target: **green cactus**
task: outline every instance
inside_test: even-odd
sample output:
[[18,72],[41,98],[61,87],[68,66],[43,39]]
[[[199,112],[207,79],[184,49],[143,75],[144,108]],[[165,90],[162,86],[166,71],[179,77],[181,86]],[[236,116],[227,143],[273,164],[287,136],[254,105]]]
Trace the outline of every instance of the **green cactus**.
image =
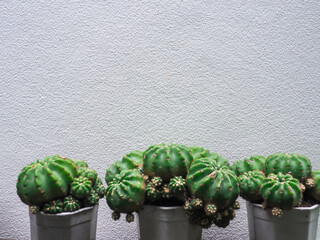
[[80,199],[84,198],[91,192],[92,188],[91,184],[93,183],[87,178],[82,176],[78,176],[80,177],[73,179],[75,180],[71,183],[71,187],[70,191],[71,195],[75,197]]
[[94,169],[90,168],[81,168],[83,169],[79,172],[79,176],[85,177],[89,179],[91,181],[92,185],[92,187],[95,183],[98,176],[98,174]]
[[32,214],[38,214],[36,213],[40,212],[40,207],[35,205],[31,205],[33,206],[29,206],[29,212]]
[[203,147],[192,146],[188,148],[190,149],[189,150],[194,159],[200,158],[207,157],[210,155],[210,151],[208,149],[204,149]]
[[320,201],[320,171],[318,170],[312,172],[312,176],[307,179],[305,185],[306,183],[306,186],[310,192],[312,197],[316,199],[318,201]]
[[278,208],[284,210],[289,210],[298,205],[302,197],[302,193],[299,181],[288,174],[282,174],[280,171],[277,175],[272,173],[268,176],[269,177],[262,180],[261,194],[264,201],[264,207]]
[[99,198],[103,198],[105,196],[106,190],[106,188],[102,185],[104,184],[98,184],[96,183],[93,188],[94,191],[98,194]]
[[148,148],[144,153],[143,158],[143,166],[144,170],[147,175],[153,177],[157,177],[155,176],[161,177],[164,182],[168,182],[172,177],[176,176],[180,176],[185,177],[188,169],[193,159],[189,149],[183,145],[175,144],[171,144],[167,145],[163,144],[153,145]]
[[230,168],[230,165],[227,159],[218,154],[219,153],[213,152],[214,153],[210,153],[210,154],[207,158],[209,159],[207,160],[214,161],[217,163],[219,164],[217,165],[225,166]]
[[100,198],[98,194],[99,193],[96,193],[93,189],[83,200],[84,207],[85,206],[92,206],[98,203]]
[[300,182],[304,182],[311,174],[312,171],[311,166],[310,160],[306,157],[302,155],[298,154],[288,153],[274,153],[276,154],[269,155],[265,163],[265,174],[268,175],[271,173],[278,174],[276,173],[282,172],[283,174],[290,173],[293,177],[298,179]]
[[80,171],[80,169],[85,168],[89,167],[88,166],[87,162],[83,160],[74,160],[74,164],[75,164],[77,170]]
[[159,190],[151,181],[146,187],[146,198],[152,202],[157,201],[157,200],[161,199],[161,190]]
[[168,199],[172,197],[171,192],[169,185],[170,184],[163,184],[163,185],[160,192],[161,192],[161,197],[165,199]]
[[213,204],[207,204],[204,209],[205,210],[205,214],[208,216],[213,216],[217,211],[217,207]]
[[23,168],[22,172],[19,175],[17,185],[17,193],[20,197],[21,201],[29,205],[41,205],[52,200],[59,198],[65,197],[68,193],[70,184],[77,175],[76,167],[73,160],[56,155],[51,157],[46,157],[43,162],[39,160],[30,164]]
[[263,199],[260,193],[260,189],[262,184],[263,179],[265,179],[265,176],[263,172],[257,170],[253,170],[253,171],[246,172],[239,177],[240,187],[240,196],[246,200],[250,201],[251,202],[257,202]]
[[80,208],[80,204],[79,200],[74,198],[75,197],[69,196],[68,196],[63,199],[63,208],[64,212],[72,212],[78,210]]
[[53,200],[49,202],[44,205],[43,210],[44,213],[55,214],[63,212],[63,202],[59,199],[55,200]]
[[187,185],[190,190],[191,194],[196,197],[200,198],[207,204],[215,204],[218,209],[224,209],[230,207],[234,202],[237,198],[240,192],[239,186],[239,182],[237,178],[232,170],[225,166],[221,166],[214,161],[210,160],[207,158],[201,158],[195,160],[191,165],[186,179]]
[[112,219],[116,221],[120,219],[121,214],[118,212],[114,212],[116,211],[112,212]]
[[126,221],[129,223],[133,222],[135,218],[133,214],[131,213],[127,213],[126,216]]
[[181,176],[177,176],[171,179],[170,180],[169,186],[170,190],[174,195],[184,193],[186,185],[185,178],[184,180]]
[[123,157],[121,161],[117,161],[109,167],[106,171],[105,179],[107,184],[108,184],[113,180],[115,176],[121,172],[122,170],[137,169],[142,167],[143,163],[143,152],[141,151],[132,151]]
[[124,170],[119,174],[117,174],[112,182],[110,182],[106,192],[106,196],[107,202],[110,208],[116,212],[123,213],[131,213],[135,211],[138,211],[144,202],[145,198],[145,194],[146,188],[143,177],[139,171],[135,169],[131,170]]
[[231,165],[231,169],[235,172],[237,176],[239,176],[247,172],[255,170],[263,171],[266,159],[264,156],[260,155],[254,155],[256,156],[251,156],[249,159],[245,158],[244,160],[240,160],[236,161]]

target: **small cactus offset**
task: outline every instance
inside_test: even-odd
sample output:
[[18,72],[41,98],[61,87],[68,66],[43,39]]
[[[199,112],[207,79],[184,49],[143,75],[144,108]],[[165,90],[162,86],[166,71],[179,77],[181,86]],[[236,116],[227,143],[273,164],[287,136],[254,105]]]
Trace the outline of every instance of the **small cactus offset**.
[[54,214],[63,212],[63,202],[59,199],[55,200],[53,200],[48,203],[45,204],[43,208],[43,212],[46,213]]
[[266,178],[263,172],[256,170],[253,171],[250,171],[246,172],[239,177],[240,187],[240,196],[246,200],[252,202],[258,202],[262,200],[262,195],[261,197],[260,189],[262,184],[262,180]]
[[233,163],[231,167],[231,169],[235,172],[237,176],[240,176],[245,173],[254,170],[263,171],[265,162],[267,158],[261,155],[254,155],[256,156],[252,156],[248,159],[246,158],[243,160],[239,160]]
[[77,199],[71,196],[68,196],[63,199],[63,208],[64,212],[72,212],[78,210],[80,207],[80,201]]
[[90,168],[82,168],[81,172],[80,170],[79,176],[85,177],[91,181],[91,185],[94,185],[98,176],[98,174],[94,169]]
[[121,172],[122,170],[137,169],[141,168],[143,164],[143,152],[141,151],[135,151],[137,150],[133,151],[124,156],[121,161],[117,161],[109,167],[106,171],[105,179],[107,184],[108,184],[113,180],[115,176]]
[[36,213],[40,212],[40,207],[35,205],[31,205],[33,206],[29,206],[29,212],[32,214],[38,214]]
[[192,146],[190,147],[189,148],[190,152],[193,157],[193,159],[201,158],[206,157],[208,157],[210,155],[210,151],[208,149],[204,149],[203,147]]
[[[302,193],[299,181],[291,176],[292,175],[279,173],[277,174],[270,174],[267,179],[266,177],[262,182],[261,192],[264,203],[264,206],[274,208],[278,208],[284,210],[289,210],[298,205],[302,198]],[[279,211],[274,210],[276,216],[281,216],[281,214],[278,214]]]
[[185,192],[186,185],[185,178],[184,180],[181,176],[177,176],[170,179],[170,181],[169,186],[170,190],[172,193],[173,194],[180,194]]
[[290,173],[288,174],[290,174],[301,182],[304,182],[311,175],[312,169],[310,160],[306,157],[302,155],[298,154],[288,153],[274,153],[276,154],[269,155],[265,163],[265,174],[268,175],[272,173],[276,174],[280,172],[284,174]]
[[98,193],[93,190],[83,199],[83,202],[84,206],[93,206],[98,203],[100,198],[98,194]]
[[175,144],[168,144],[170,145],[162,144],[157,145],[153,145],[148,148],[144,153],[143,158],[143,165],[144,171],[148,176],[153,177],[160,177],[164,182],[168,182],[172,177],[176,176],[180,176],[185,177],[187,173],[189,167],[193,159],[189,149],[183,145]]
[[109,183],[109,185],[106,191],[106,196],[107,202],[110,208],[116,212],[123,213],[131,213],[139,210],[143,203],[145,199],[145,194],[146,188],[143,177],[139,171],[135,169],[131,170],[125,170],[121,171],[121,173],[116,175],[113,181]]
[[73,179],[75,180],[71,183],[71,187],[70,191],[71,195],[77,198],[82,199],[84,198],[91,192],[92,188],[92,183],[88,178],[81,176],[80,177]]
[[311,194],[312,197],[318,201],[320,201],[320,171],[318,170],[314,171],[313,170],[311,177],[310,177],[307,179],[305,184],[308,190]]
[[44,161],[39,160],[30,164],[23,168],[22,172],[19,175],[17,185],[17,192],[22,202],[23,202],[29,205],[41,205],[52,200],[63,197],[67,195],[69,190],[69,185],[77,175],[76,167],[73,160],[55,155],[55,156],[45,158]]

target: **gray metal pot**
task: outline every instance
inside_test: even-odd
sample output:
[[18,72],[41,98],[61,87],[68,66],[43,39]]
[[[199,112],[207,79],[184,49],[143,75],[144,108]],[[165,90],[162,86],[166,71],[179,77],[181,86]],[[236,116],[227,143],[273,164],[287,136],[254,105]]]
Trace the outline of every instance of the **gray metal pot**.
[[96,238],[97,215],[98,209],[98,203],[97,205],[80,209],[74,212],[68,212],[57,214],[46,214],[42,212],[35,214],[29,214],[30,219],[31,237],[32,240],[95,240]]
[[139,240],[144,240],[201,240],[202,231],[201,227],[196,225],[190,224],[184,210],[182,206],[172,207],[164,207],[149,205],[144,205],[143,210],[139,212],[138,217],[139,217],[138,226],[140,231],[139,234]]
[[262,204],[253,204],[247,201],[246,205],[247,209],[248,220],[250,240],[316,240],[318,220],[319,214],[319,205],[315,205],[311,207],[298,207],[291,210],[285,211],[282,217],[277,217],[273,216],[270,209],[262,209]]

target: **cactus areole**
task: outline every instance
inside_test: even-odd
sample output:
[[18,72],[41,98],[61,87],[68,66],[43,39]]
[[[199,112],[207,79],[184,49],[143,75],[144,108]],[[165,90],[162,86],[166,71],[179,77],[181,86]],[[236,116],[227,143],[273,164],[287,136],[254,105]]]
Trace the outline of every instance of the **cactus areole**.
[[143,168],[146,174],[152,177],[161,177],[164,182],[168,182],[168,181],[175,176],[182,176],[183,178],[186,176],[188,169],[190,165],[193,160],[193,156],[191,154],[189,149],[183,145],[175,144],[171,144],[167,145],[163,144],[153,145],[148,148],[144,153],[143,158]]
[[22,172],[18,175],[17,189],[17,193],[20,197],[21,201],[29,205],[41,205],[52,200],[65,197],[68,193],[70,184],[77,175],[76,167],[73,160],[55,155],[51,157],[46,157],[44,161],[39,160],[30,164],[23,168]]
[[186,179],[188,187],[193,195],[197,197],[202,199],[206,203],[212,203],[219,209],[224,209],[229,207],[233,205],[238,196],[240,192],[239,186],[239,182],[233,171],[226,166],[222,166],[215,161],[210,160],[207,158],[201,158],[195,160],[191,165]]

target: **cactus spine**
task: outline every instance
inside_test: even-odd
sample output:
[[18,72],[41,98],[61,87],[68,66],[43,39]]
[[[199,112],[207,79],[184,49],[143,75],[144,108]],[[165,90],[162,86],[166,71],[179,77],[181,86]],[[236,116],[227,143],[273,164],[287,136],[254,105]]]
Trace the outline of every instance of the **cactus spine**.
[[256,202],[261,201],[262,197],[260,193],[260,189],[262,184],[263,179],[265,179],[265,176],[263,172],[256,170],[252,171],[246,172],[244,174],[240,175],[239,179],[240,183],[240,196],[246,200],[250,201],[251,202]]
[[254,155],[256,156],[252,156],[248,159],[246,158],[243,160],[239,160],[233,163],[231,167],[231,169],[235,172],[237,176],[239,176],[247,172],[255,170],[262,171],[263,171],[266,159],[264,156],[260,155]]

